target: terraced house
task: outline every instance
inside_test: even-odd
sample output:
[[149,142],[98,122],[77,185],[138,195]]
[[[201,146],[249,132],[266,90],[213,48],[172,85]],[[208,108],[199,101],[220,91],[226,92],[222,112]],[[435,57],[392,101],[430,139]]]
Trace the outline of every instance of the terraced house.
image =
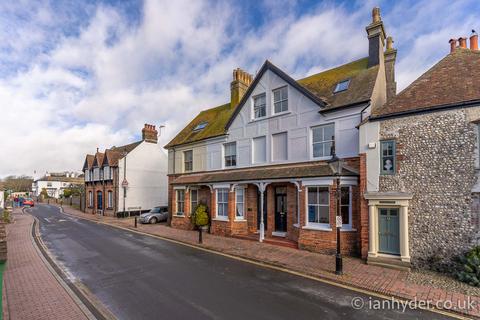
[[134,214],[149,210],[156,206],[167,206],[167,156],[158,144],[158,133],[154,125],[146,124],[142,131],[142,139],[138,141],[122,146],[106,149],[103,153],[98,151],[93,155],[86,155],[83,168],[85,176],[85,194],[86,212],[94,214],[113,216],[127,212]]
[[368,249],[368,212],[361,214],[360,196],[362,185],[359,151],[359,124],[395,94],[394,68],[396,51],[392,47],[393,39],[387,38],[378,7],[373,11],[371,24],[366,27],[369,51],[366,57],[305,78],[296,80],[270,62],[266,60],[255,77],[240,69],[233,70],[230,102],[201,112],[166,146],[169,156],[169,206],[173,215],[171,221],[173,227],[187,229],[192,228],[189,217],[198,203],[207,204],[211,218],[211,233],[231,236],[238,236],[285,243],[305,249],[322,252],[333,252],[336,245],[335,214],[336,173],[328,163],[333,151],[344,161],[340,175],[342,229],[341,227],[342,252],[367,255]]

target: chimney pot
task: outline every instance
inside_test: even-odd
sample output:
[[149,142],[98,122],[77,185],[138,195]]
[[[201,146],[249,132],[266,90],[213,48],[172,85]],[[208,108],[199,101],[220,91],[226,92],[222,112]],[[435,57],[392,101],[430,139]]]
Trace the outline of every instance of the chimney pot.
[[380,8],[378,7],[374,7],[372,11],[372,23],[377,23],[381,21],[380,10]]
[[460,37],[459,39],[458,37],[459,47],[461,48],[465,48],[465,49],[467,48],[466,39],[465,37]]
[[158,133],[156,130],[154,125],[149,124],[145,124],[144,128],[142,130],[142,140],[149,141],[147,142],[157,143],[158,141]]
[[478,45],[478,34],[474,31],[476,30],[472,30],[472,33],[470,37],[470,50],[474,51],[478,51],[479,50]]
[[455,50],[457,45],[457,40],[452,38],[452,39],[449,40],[450,46],[450,51],[452,54]]

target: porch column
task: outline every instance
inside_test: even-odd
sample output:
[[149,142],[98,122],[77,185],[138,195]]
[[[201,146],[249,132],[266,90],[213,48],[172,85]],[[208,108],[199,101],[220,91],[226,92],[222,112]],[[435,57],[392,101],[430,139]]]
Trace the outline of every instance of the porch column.
[[263,242],[264,238],[265,227],[264,226],[264,197],[265,185],[262,183],[259,184],[260,198],[260,232],[259,241],[262,242]]
[[378,249],[377,244],[378,240],[377,238],[378,236],[376,218],[376,206],[372,204],[369,204],[369,249],[368,256],[372,257],[376,257],[378,252]]
[[410,262],[409,247],[409,241],[408,218],[408,205],[403,205],[401,206],[400,215],[400,248],[401,260],[406,262]]

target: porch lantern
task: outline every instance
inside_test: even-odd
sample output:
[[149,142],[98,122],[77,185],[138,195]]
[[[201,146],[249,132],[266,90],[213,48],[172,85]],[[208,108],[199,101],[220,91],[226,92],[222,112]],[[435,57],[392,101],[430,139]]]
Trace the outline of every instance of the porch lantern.
[[341,253],[340,230],[342,226],[342,220],[340,204],[341,198],[340,178],[342,170],[343,162],[341,159],[336,156],[335,147],[335,141],[333,137],[332,138],[333,141],[331,149],[332,158],[328,162],[331,169],[335,178],[336,184],[336,245],[336,266],[335,273],[340,276],[343,272],[343,262]]

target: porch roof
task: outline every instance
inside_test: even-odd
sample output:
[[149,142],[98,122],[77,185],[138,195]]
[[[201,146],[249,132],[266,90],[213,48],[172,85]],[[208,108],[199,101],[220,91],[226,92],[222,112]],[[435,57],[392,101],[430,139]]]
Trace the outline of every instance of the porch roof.
[[[311,162],[313,163],[302,164],[270,166],[266,167],[264,166],[252,168],[232,169],[227,170],[197,173],[183,175],[175,179],[172,183],[177,185],[192,184],[203,184],[223,182],[252,181],[278,179],[291,179],[308,178],[333,176],[334,174],[329,165],[324,162]],[[347,166],[343,166],[342,176],[358,176],[358,173],[353,169]]]

